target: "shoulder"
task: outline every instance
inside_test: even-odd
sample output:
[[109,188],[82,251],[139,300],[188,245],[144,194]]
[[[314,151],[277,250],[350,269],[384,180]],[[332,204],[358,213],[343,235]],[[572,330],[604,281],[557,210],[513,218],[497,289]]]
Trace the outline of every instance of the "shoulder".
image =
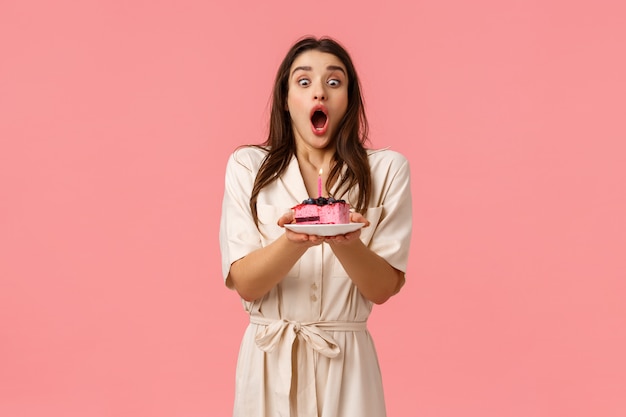
[[251,172],[257,172],[262,162],[267,155],[267,149],[259,146],[247,145],[238,148],[232,152],[227,163],[231,169],[244,169]]
[[368,159],[372,170],[378,170],[382,169],[387,170],[394,170],[409,169],[409,164],[407,158],[402,154],[389,148],[383,148],[381,149],[367,149]]

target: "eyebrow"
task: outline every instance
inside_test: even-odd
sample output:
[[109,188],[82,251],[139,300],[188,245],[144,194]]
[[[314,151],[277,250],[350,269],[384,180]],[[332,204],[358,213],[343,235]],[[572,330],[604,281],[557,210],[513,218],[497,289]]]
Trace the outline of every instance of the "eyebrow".
[[[346,73],[344,69],[340,66],[332,65],[326,66],[326,70],[331,71],[339,71],[343,73],[345,75]],[[300,70],[307,71],[312,71],[312,67],[310,66],[299,66],[295,68],[294,69],[291,74],[292,76],[296,71]]]

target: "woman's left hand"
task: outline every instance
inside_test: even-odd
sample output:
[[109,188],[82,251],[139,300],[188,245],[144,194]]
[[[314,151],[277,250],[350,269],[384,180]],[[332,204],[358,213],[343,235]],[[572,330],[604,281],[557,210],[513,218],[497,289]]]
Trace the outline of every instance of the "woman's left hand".
[[[353,242],[359,239],[361,233],[361,229],[357,229],[357,230],[346,234],[331,236],[326,237],[326,241],[331,244],[348,244]],[[364,227],[369,227],[370,223],[362,214],[354,212],[350,212],[350,223],[364,223]]]

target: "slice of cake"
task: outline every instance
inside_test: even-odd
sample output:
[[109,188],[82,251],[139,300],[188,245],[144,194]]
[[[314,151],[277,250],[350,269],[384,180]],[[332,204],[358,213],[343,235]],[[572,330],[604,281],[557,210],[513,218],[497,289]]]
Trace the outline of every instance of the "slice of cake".
[[350,223],[350,205],[343,200],[337,200],[329,198],[320,197],[316,199],[310,198],[293,207],[295,220],[297,224],[345,224]]

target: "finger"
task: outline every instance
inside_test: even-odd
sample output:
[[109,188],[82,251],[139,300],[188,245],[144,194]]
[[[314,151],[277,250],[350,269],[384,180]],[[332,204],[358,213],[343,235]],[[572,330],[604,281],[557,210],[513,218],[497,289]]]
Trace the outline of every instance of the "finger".
[[363,227],[367,227],[371,224],[370,223],[361,213],[353,212],[352,212],[350,217],[350,221],[354,223],[364,223]]
[[320,244],[324,242],[325,241],[325,237],[320,236],[316,235],[309,235],[309,239],[312,243],[316,244]]
[[289,211],[284,214],[278,219],[277,223],[280,227],[284,227],[285,224],[289,224],[293,222],[294,218],[294,215],[292,211]]

